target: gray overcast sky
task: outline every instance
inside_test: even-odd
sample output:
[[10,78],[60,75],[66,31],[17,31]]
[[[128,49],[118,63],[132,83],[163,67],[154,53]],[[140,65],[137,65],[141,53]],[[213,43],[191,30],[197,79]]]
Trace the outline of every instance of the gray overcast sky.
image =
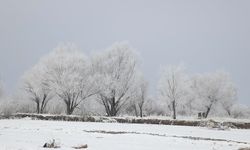
[[141,53],[143,65],[142,66],[144,72],[151,85],[151,91],[155,90],[156,84],[159,77],[159,70],[161,65],[185,63],[190,71],[200,73],[218,70],[224,70],[230,73],[238,88],[240,102],[245,104],[250,105],[250,37],[250,0],[209,0],[205,1],[197,0],[174,0],[170,1],[166,0],[112,0],[101,0],[97,1],[93,0],[39,0],[0,0],[0,75],[4,82],[6,89],[11,93],[14,91],[20,77],[23,73],[38,61],[40,57],[46,54],[61,42],[73,42],[88,54],[92,51],[106,48],[116,41],[127,41]]

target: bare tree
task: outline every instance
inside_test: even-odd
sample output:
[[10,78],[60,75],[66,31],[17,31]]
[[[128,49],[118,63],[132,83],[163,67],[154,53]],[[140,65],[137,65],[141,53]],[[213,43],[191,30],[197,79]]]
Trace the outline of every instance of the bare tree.
[[172,113],[172,118],[175,119],[176,119],[177,111],[178,110],[176,110],[179,103],[183,103],[182,102],[187,94],[188,86],[188,79],[184,71],[183,67],[179,65],[180,66],[169,66],[165,68],[161,76],[161,79],[160,79],[158,88],[159,92],[159,98],[165,100],[167,103],[168,107]]
[[99,102],[103,105],[108,116],[116,116],[120,111],[127,103],[131,97],[131,93],[133,89],[134,85],[135,77],[137,69],[136,66],[136,60],[134,52],[127,44],[121,43],[115,43],[111,48],[107,49],[104,53],[94,56],[93,61],[93,66],[96,72],[96,77],[99,82],[98,86],[100,90],[99,91],[98,96]]

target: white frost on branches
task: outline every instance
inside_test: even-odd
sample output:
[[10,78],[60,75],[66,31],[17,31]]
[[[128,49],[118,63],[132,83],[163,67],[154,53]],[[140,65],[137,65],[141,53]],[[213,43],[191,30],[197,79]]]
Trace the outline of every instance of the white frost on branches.
[[211,73],[196,75],[194,81],[194,89],[197,95],[197,98],[202,102],[202,106],[204,110],[205,114],[205,117],[207,117],[212,109],[218,104],[222,104],[222,107],[227,111],[228,115],[231,115],[231,109],[237,98],[237,92],[235,87],[228,73],[222,72],[214,72],[216,73]]
[[132,94],[134,89],[137,71],[137,62],[134,50],[130,48],[128,44],[124,43],[116,43],[113,45],[104,52],[100,54],[94,56],[93,61],[93,68],[95,69],[97,80],[99,81],[98,84],[99,89],[98,98],[101,104],[103,105],[108,116],[116,116],[132,97],[131,92]]
[[186,97],[187,97],[189,88],[189,79],[187,75],[183,66],[179,65],[177,66],[169,66],[165,68],[164,69],[161,75],[161,77],[158,84],[158,98],[166,102],[168,108],[165,108],[172,112],[172,118],[176,120],[177,112],[180,107],[184,102]]
[[66,114],[72,114],[77,107],[85,100],[96,93],[96,91],[94,88],[95,81],[92,77],[92,72],[88,58],[82,53],[72,44],[64,45],[58,47],[53,51],[46,57],[44,57],[42,61],[46,65],[47,71],[45,77],[48,83],[49,88],[63,101],[66,107]]

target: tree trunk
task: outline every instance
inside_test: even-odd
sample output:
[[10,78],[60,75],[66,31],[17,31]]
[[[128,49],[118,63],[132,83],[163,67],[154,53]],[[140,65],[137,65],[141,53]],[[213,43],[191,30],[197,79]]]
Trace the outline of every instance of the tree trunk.
[[139,110],[139,114],[142,119],[143,115],[143,103],[139,103],[141,104],[138,104]]
[[111,101],[110,107],[111,105],[110,109],[111,108],[110,114],[111,112],[110,116],[116,116],[117,112],[116,110],[117,108],[116,109],[115,97],[113,97],[112,96]]
[[231,112],[228,108],[226,111],[229,117],[230,115],[231,117]]
[[73,113],[74,109],[73,108],[69,106],[68,108],[67,106],[67,115],[71,115]]
[[105,107],[105,111],[107,115],[107,116],[111,117],[109,116],[116,116],[118,111],[117,104],[115,100],[115,97],[109,98],[103,96],[101,97],[103,106]]
[[143,112],[142,107],[139,107],[140,115],[141,119],[143,116]]
[[42,102],[40,108],[40,113],[43,114],[46,106],[47,95],[45,94],[44,93],[42,100]]
[[173,113],[173,119],[176,119],[176,104],[175,99],[172,103]]
[[133,104],[133,108],[135,113],[135,116],[138,117],[138,112],[136,106],[136,104]]
[[40,114],[40,104],[41,103],[37,102],[37,113]]
[[207,108],[205,115],[205,118],[207,118],[211,109],[212,105],[211,103]]
[[67,113],[66,111],[67,115],[71,115],[73,113],[74,109],[74,107],[72,107],[70,103],[68,104],[67,105]]

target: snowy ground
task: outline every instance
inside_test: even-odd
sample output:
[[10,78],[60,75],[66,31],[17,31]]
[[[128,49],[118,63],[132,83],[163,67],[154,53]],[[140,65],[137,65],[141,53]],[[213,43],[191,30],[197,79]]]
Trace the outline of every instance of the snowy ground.
[[222,149],[225,150],[236,149],[243,147],[250,147],[250,130],[234,129],[225,131],[196,127],[173,126],[161,125],[131,124],[105,123],[72,122],[54,121],[28,120],[24,119],[18,120],[0,120],[0,150],[41,150],[44,143],[54,138],[60,145],[62,150],[73,150],[72,146],[77,146],[83,144],[88,144],[88,150],[154,150],[184,150],[202,150],[218,150]]

